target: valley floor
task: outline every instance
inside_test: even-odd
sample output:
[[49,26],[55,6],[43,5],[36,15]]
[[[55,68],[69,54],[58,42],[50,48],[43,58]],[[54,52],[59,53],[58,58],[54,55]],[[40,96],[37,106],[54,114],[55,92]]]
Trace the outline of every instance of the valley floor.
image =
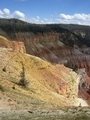
[[35,111],[31,110],[23,110],[9,109],[3,108],[5,109],[0,108],[0,120],[90,120],[90,108],[84,107],[75,107],[73,108],[61,108],[58,110],[33,110]]

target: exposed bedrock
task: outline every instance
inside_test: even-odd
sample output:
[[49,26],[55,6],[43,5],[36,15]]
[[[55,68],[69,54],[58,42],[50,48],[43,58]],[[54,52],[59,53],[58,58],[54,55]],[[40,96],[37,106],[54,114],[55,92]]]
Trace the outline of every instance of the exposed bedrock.
[[[25,48],[26,49],[26,53],[39,57],[44,60],[51,62],[53,65],[62,64],[63,64],[68,67],[73,69],[74,71],[78,72],[79,69],[81,69],[85,68],[85,71],[87,75],[83,78],[85,82],[86,81],[88,80],[88,85],[90,82],[90,40],[90,27],[86,26],[72,25],[37,25],[26,23],[15,19],[13,20],[1,20],[0,25],[0,35],[7,37],[10,40],[8,45],[5,42],[4,44],[16,50],[25,52]],[[82,86],[79,91],[79,97],[83,98],[84,99],[89,99],[89,90],[88,88],[88,93]],[[11,44],[10,42],[11,40],[12,42]],[[18,41],[17,43],[14,41]],[[2,41],[1,43],[3,44]]]
[[25,46],[23,42],[15,41],[10,41],[6,38],[2,36],[0,36],[0,47],[6,49],[13,50],[17,52],[24,53],[26,53],[26,49]]

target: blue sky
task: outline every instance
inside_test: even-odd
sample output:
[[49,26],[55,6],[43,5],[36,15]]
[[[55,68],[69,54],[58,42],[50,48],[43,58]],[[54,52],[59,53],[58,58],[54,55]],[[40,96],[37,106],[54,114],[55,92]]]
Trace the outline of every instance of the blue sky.
[[69,23],[82,24],[86,24],[86,25],[90,24],[90,0],[0,0],[0,17],[9,18],[13,18],[13,17],[24,20],[29,22],[42,23]]

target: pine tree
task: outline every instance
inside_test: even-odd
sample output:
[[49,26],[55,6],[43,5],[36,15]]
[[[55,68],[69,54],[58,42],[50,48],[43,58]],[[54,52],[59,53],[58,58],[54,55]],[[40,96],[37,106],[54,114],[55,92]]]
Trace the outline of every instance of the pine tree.
[[30,83],[26,80],[25,75],[25,70],[23,62],[22,63],[22,71],[20,75],[21,77],[20,82],[19,80],[19,85],[23,86],[24,87],[28,87],[26,86]]

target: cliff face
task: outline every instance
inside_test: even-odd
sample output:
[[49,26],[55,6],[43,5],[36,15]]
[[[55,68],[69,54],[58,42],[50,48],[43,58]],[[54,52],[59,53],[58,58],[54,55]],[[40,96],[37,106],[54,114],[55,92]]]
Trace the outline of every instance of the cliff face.
[[26,49],[24,43],[23,42],[11,41],[11,48],[15,51],[23,53],[26,53]]
[[18,39],[21,41],[23,41],[26,47],[26,50],[28,54],[31,54],[39,57],[43,59],[45,59],[51,62],[57,63],[61,63],[61,59],[66,56],[70,54],[71,54],[72,50],[73,50],[72,46],[74,46],[74,42],[77,41],[75,44],[76,44],[76,47],[79,43],[78,38],[74,37],[74,35],[68,32],[63,33],[59,33],[49,32],[50,33],[36,34],[38,35],[27,33],[15,33],[16,39],[20,38]]
[[3,48],[9,49],[13,50],[17,52],[26,53],[26,50],[23,42],[11,41],[6,38],[2,36],[0,36],[0,47]]
[[[85,78],[83,78],[86,82],[88,78],[88,83],[87,83],[89,86],[90,80],[90,48],[86,46],[88,45],[81,42],[79,42],[79,38],[70,33],[49,33],[47,34],[39,34],[32,37],[32,35],[29,40],[28,38],[29,43],[30,44],[27,44],[28,42],[26,42],[23,40],[25,44],[26,47],[27,45],[27,51],[28,53],[39,57],[54,64],[63,64],[68,67],[71,68],[77,72],[80,68],[81,69],[85,68],[87,75],[87,77]],[[90,96],[89,92],[90,90],[88,90],[88,92],[81,87],[78,91],[79,92],[78,97],[79,97],[87,101],[88,104],[90,104],[89,101]],[[76,33],[74,34],[76,34],[83,39],[84,39],[86,34],[80,31]],[[16,34],[17,38],[19,37],[19,34]],[[25,39],[26,41],[28,40],[26,39]]]
[[[30,34],[26,33],[24,34],[20,33],[16,33],[16,39],[19,38],[21,38],[18,40],[22,40],[24,43],[25,44],[27,53],[37,56],[43,59],[56,64],[58,63],[60,64],[64,64],[64,65],[73,69],[76,71],[81,68],[85,68],[87,72],[88,75],[90,75],[90,54],[89,49],[90,49],[88,46],[87,48],[85,44],[80,43],[77,37],[70,33],[54,33],[40,34],[34,35],[34,34],[30,36]],[[26,39],[25,37],[26,35]],[[81,46],[82,44],[82,48]]]

